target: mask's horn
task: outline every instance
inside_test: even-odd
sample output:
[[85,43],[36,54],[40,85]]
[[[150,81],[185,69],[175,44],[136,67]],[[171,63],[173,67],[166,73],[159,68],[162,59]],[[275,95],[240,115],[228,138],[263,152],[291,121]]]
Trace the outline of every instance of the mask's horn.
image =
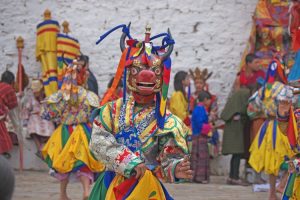
[[[162,60],[164,60],[170,56],[173,50],[174,46],[174,44],[170,44],[168,48],[167,52],[164,53],[161,57]],[[172,38],[172,36],[169,28],[168,31],[167,31],[170,37],[171,40]]]
[[[127,34],[124,32],[123,32],[120,39],[120,48],[122,52],[126,49],[125,42],[125,41]],[[132,22],[129,22],[128,26],[127,27],[129,31],[131,23]]]

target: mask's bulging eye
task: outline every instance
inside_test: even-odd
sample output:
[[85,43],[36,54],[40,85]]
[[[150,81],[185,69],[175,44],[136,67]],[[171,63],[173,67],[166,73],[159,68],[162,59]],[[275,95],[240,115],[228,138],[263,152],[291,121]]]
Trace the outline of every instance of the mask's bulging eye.
[[154,71],[156,75],[160,75],[161,73],[161,69],[160,68],[156,68]]
[[276,64],[275,62],[271,64],[271,68],[273,71],[276,70],[277,66],[277,62]]
[[136,75],[138,72],[138,70],[137,69],[133,67],[134,68],[130,68],[132,69],[130,70],[132,75]]

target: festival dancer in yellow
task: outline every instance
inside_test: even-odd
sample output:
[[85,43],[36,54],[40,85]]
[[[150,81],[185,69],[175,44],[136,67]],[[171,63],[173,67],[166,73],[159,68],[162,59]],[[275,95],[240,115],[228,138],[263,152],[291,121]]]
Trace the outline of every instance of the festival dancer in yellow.
[[83,195],[86,200],[89,194],[89,186],[92,182],[94,177],[92,173],[100,172],[104,169],[104,165],[97,161],[88,146],[90,141],[92,124],[89,121],[89,119],[92,109],[99,106],[99,100],[98,96],[82,87],[87,80],[87,68],[83,62],[79,60],[74,60],[72,64],[68,66],[61,89],[56,93],[53,94],[44,101],[44,106],[42,112],[42,118],[54,121],[60,124],[54,132],[42,150],[42,155],[45,161],[52,170],[52,174],[61,181],[61,200],[68,200],[66,189],[70,176],[73,176],[81,181],[84,191]]
[[265,85],[255,93],[253,95],[249,100],[248,113],[249,117],[253,118],[258,115],[265,114],[266,119],[255,138],[250,148],[250,154],[249,163],[255,171],[260,172],[263,170],[270,175],[270,194],[269,199],[273,200],[277,199],[275,186],[276,178],[280,169],[281,164],[284,162],[285,157],[292,157],[294,153],[290,147],[288,139],[278,127],[278,122],[276,118],[278,102],[282,100],[292,101],[293,93],[291,87],[284,85],[287,81],[284,72],[283,66],[278,59],[274,59],[269,66]]
[[57,33],[59,33],[59,25],[57,21],[51,20],[51,12],[47,9],[44,14],[44,21],[37,25],[37,29],[36,50],[36,59],[41,62],[42,66],[42,76],[44,87],[45,93],[47,97],[56,92],[58,88],[57,81],[57,57],[56,53],[57,49]]

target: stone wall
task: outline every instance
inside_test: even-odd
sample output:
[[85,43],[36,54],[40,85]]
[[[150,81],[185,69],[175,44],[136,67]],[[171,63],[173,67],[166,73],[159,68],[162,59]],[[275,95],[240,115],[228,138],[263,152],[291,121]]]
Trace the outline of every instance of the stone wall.
[[[253,0],[187,0],[183,1],[175,0],[162,1],[156,0],[149,1],[143,0],[133,2],[128,0],[119,1],[115,0],[108,1],[100,0],[75,0],[71,1],[63,0],[54,1],[50,0],[1,0],[0,8],[0,73],[7,67],[16,73],[17,67],[17,51],[15,41],[18,36],[22,36],[25,41],[25,47],[23,55],[23,63],[28,74],[35,77],[40,70],[40,63],[35,61],[35,53],[36,25],[43,20],[43,11],[48,8],[52,11],[52,18],[62,23],[65,19],[70,23],[71,35],[79,40],[81,44],[81,51],[90,56],[91,68],[97,77],[100,88],[100,94],[104,93],[108,81],[116,69],[120,55],[119,44],[120,31],[109,36],[97,47],[95,43],[99,36],[112,27],[124,23],[132,22],[131,34],[138,39],[144,38],[144,28],[147,23],[151,24],[153,34],[163,32],[170,28],[176,43],[173,55],[172,79],[177,70],[187,70],[196,66],[205,67],[214,73],[209,82],[212,93],[217,94],[221,109],[224,104],[229,93],[239,65],[241,54],[245,47],[250,32],[252,15],[257,1]],[[171,84],[169,96],[173,89],[173,84]]]

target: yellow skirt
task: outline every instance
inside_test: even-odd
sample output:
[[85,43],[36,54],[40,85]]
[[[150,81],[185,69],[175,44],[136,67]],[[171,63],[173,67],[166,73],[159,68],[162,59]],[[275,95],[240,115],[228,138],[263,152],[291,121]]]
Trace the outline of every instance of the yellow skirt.
[[[275,123],[273,119],[268,123],[267,121],[263,124],[255,138],[250,148],[250,154],[249,163],[255,171],[260,172],[263,170],[268,174],[272,174],[277,176],[281,165],[284,161],[285,156],[291,158],[294,154],[291,148],[287,137],[282,133],[278,127],[277,123]],[[264,131],[260,131],[265,127],[266,128],[264,137],[262,137]]]
[[[166,200],[166,197],[163,189],[158,179],[153,175],[151,171],[147,170],[142,178],[138,182],[134,189],[126,199],[127,200],[148,200],[146,199],[155,200]],[[125,179],[122,175],[117,175],[112,181],[107,191],[107,193],[105,199],[108,200],[116,200],[114,189],[114,188],[122,183]]]
[[71,134],[70,134],[66,125],[61,125],[55,130],[42,150],[42,155],[45,160],[49,166],[55,170],[60,173],[67,173],[80,166],[85,165],[93,172],[100,172],[104,170],[105,166],[100,162],[96,160],[89,149],[89,144],[90,134],[87,128],[82,124],[78,124],[73,130]]

